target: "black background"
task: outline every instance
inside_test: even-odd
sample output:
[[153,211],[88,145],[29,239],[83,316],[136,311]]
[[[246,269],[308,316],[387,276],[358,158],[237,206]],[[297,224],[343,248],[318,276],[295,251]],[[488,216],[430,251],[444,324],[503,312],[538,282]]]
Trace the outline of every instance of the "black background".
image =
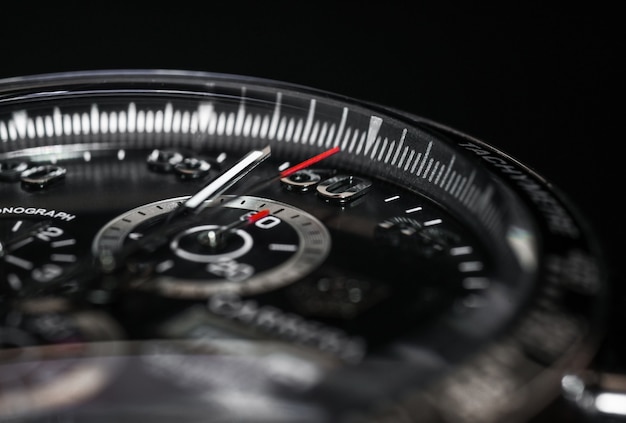
[[[624,73],[618,67],[625,39],[617,11],[584,7],[577,9],[513,7],[498,9],[448,5],[424,6],[419,3],[317,2],[225,2],[219,3],[151,2],[149,7],[114,2],[54,3],[3,10],[0,19],[0,77],[72,70],[127,68],[188,69],[258,76],[301,84],[391,106],[438,121],[490,143],[531,167],[563,190],[584,213],[603,244],[616,293],[614,315],[621,318],[617,308],[626,308],[622,286],[624,273],[621,269],[624,207],[622,131]],[[609,360],[612,370],[622,365]]]

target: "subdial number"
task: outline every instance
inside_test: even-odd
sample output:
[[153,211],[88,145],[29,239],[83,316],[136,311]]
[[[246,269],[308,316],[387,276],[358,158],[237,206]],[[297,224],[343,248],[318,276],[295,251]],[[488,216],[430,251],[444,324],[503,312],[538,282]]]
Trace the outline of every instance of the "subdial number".
[[21,219],[8,218],[0,220],[0,268],[5,277],[6,285],[2,287],[2,292],[18,292],[28,283],[46,283],[60,276],[68,266],[72,265],[78,260],[77,239],[58,223],[45,220]]

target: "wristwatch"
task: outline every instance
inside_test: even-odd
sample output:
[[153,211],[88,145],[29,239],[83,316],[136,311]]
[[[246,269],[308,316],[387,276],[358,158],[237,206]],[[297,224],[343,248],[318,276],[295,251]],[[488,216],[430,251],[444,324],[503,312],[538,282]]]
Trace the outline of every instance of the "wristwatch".
[[559,189],[508,154],[451,128],[405,112],[313,88],[255,77],[173,70],[105,70],[37,75],[0,80],[0,415],[3,421],[151,422],[522,422],[535,418],[559,397],[576,405],[581,417],[619,416],[620,390],[593,391],[587,369],[605,334],[610,287],[602,252],[593,229]]

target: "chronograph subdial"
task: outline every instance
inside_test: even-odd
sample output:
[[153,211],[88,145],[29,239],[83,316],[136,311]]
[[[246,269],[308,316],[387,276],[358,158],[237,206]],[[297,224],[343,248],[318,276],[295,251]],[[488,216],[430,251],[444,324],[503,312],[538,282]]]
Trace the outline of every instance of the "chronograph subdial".
[[0,219],[0,269],[6,282],[1,288],[1,293],[19,292],[26,284],[44,284],[61,276],[67,268],[75,264],[81,256],[80,247],[80,242],[62,222],[45,219],[36,219],[16,217]]
[[426,267],[423,263],[440,263],[441,268],[447,269],[447,279],[456,279],[461,290],[458,301],[458,306],[473,308],[481,306],[481,300],[483,293],[490,285],[490,266],[485,255],[478,246],[465,236],[450,228],[442,227],[443,219],[437,218],[422,221],[404,216],[396,216],[382,221],[377,224],[374,235],[383,250],[395,255],[398,260],[408,266],[415,262],[424,262],[419,266]]
[[[223,196],[213,202],[220,205],[218,210],[210,206],[205,210],[206,219],[196,220],[176,234],[164,245],[144,256],[140,254],[129,261],[128,265],[140,274],[131,284],[136,289],[152,291],[167,297],[180,298],[206,298],[217,293],[229,292],[242,295],[257,294],[287,285],[302,278],[322,263],[330,251],[331,241],[329,232],[319,220],[307,212],[284,203],[268,199],[248,196],[238,197],[232,202],[233,197]],[[110,221],[97,235],[93,244],[94,255],[98,256],[107,251],[120,251],[124,246],[141,239],[164,220],[169,213],[183,202],[186,198],[175,198],[138,207]],[[263,211],[263,216],[242,227],[237,225],[243,216],[259,210]],[[211,236],[220,236],[220,242],[211,242]]]

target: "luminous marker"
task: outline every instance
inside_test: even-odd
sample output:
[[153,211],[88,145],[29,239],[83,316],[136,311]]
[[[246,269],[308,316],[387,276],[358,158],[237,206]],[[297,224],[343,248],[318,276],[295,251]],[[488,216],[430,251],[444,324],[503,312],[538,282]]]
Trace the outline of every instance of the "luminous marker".
[[6,255],[5,257],[5,261],[9,263],[22,268],[26,270],[31,270],[33,267],[33,263],[23,259],[16,257],[12,255]]
[[164,124],[163,120],[164,118],[163,111],[161,110],[157,110],[156,114],[154,116],[154,132],[164,132],[163,129]]
[[473,171],[468,179],[463,191],[461,192],[459,196],[459,200],[464,202],[468,191],[472,185],[475,175],[475,171]]
[[422,177],[422,178],[426,178],[432,166],[434,161],[433,158],[430,158],[428,162],[428,164],[426,168]]
[[292,252],[296,252],[298,250],[298,246],[294,244],[269,244],[269,249],[272,251]]
[[299,119],[297,123],[294,131],[293,138],[294,142],[300,142],[302,132],[303,124],[303,120],[301,119]]
[[309,144],[314,144],[314,143],[317,138],[319,131],[319,121],[315,121],[313,125],[312,131],[310,136],[309,139]]
[[295,126],[294,119],[292,118],[290,118],[287,125],[286,129],[285,138],[286,141],[291,141],[293,138],[294,130]]
[[[226,122],[225,133],[228,136],[232,135],[234,130],[235,122],[235,114],[231,112],[231,113],[228,114]],[[187,132],[187,131],[183,129],[183,132]],[[184,114],[183,117],[184,118]],[[184,119],[183,120],[184,123]]]
[[616,392],[613,393],[609,392],[602,392],[604,393],[599,393],[595,399],[594,407],[600,412],[617,416],[626,416],[626,395],[622,393]]
[[451,177],[445,189],[452,194],[453,194],[456,189],[458,182],[461,177],[462,176],[455,171],[453,171],[451,175]]
[[[44,120],[43,117],[39,116],[36,119],[36,127],[37,135],[40,137],[44,137],[46,133],[45,128]],[[83,128],[88,132],[89,128],[88,124],[88,120],[87,122],[83,122]],[[85,112],[83,115],[83,120],[88,119],[88,116]]]
[[127,118],[126,111],[122,110],[121,112],[120,110],[118,117],[119,117],[118,122],[118,128],[119,132],[124,133],[126,132],[127,128]]
[[414,173],[421,159],[422,154],[421,152],[417,154],[415,161],[412,166],[410,172],[413,173]]
[[433,178],[436,173],[437,169],[439,168],[440,162],[438,161],[436,161],[434,166],[431,172],[429,178],[428,176],[428,181],[431,182]]
[[312,99],[310,102],[309,108],[302,138],[302,142],[308,142],[309,140],[309,136],[313,122],[316,104],[316,100]]
[[370,157],[373,161],[375,159],[378,148],[380,145],[380,139],[377,139],[373,144],[371,151]]
[[342,115],[340,123],[337,131],[335,140],[335,144],[339,143],[343,135],[347,118],[348,112],[349,111],[347,107],[344,107],[342,111]]
[[401,197],[398,195],[397,195],[384,199],[384,202],[390,202],[398,199]]
[[141,238],[144,235],[140,233],[133,232],[128,235],[129,238],[133,240],[137,240]]
[[246,115],[245,108],[246,90],[244,86],[241,91],[241,100],[239,105],[235,122],[235,126],[234,130],[236,135],[240,135],[243,129],[243,125],[245,121]]
[[385,163],[389,163],[391,156],[391,155],[395,148],[395,141],[392,141],[390,145],[386,156],[384,160]]
[[472,261],[468,262],[465,262],[459,263],[459,271],[464,272],[470,272],[479,271],[483,269],[483,263],[478,261]]
[[386,148],[388,143],[388,139],[384,137],[382,146],[379,152],[378,159],[378,161],[380,161],[382,160],[382,156]]
[[72,116],[72,130],[73,134],[78,135],[81,133],[81,119],[79,114],[75,112]]
[[424,222],[424,226],[431,226],[435,225],[440,224],[442,223],[442,219],[435,219],[428,221]]
[[405,129],[404,127],[401,137],[400,141],[397,147],[393,158],[391,164],[394,165],[396,163],[403,146],[407,131],[406,127]]
[[57,248],[76,244],[76,240],[74,239],[65,239],[67,240],[63,240],[50,243],[52,248]]
[[18,133],[21,138],[24,138],[26,134],[26,130],[28,118],[25,110],[13,112],[13,122]]
[[372,115],[370,118],[366,141],[365,154],[369,151],[376,139],[383,122],[383,119],[377,116]]
[[357,141],[359,138],[359,131],[356,129],[355,129],[351,139],[350,142],[350,146],[349,144],[348,151],[350,152],[354,151],[354,149],[357,143]]
[[9,136],[5,123],[2,121],[0,121],[0,139],[4,142],[8,141],[9,137]]
[[273,140],[276,136],[276,133],[278,125],[281,115],[280,116],[281,110],[282,93],[277,91],[275,106],[272,116],[272,118],[269,129],[268,138]]
[[484,306],[485,304],[485,300],[479,296],[477,295],[468,295],[463,301],[463,303],[466,307],[471,308],[480,308]]
[[471,246],[463,246],[461,247],[457,247],[450,249],[450,254],[454,256],[462,255],[471,254],[473,250]]
[[18,220],[12,228],[12,232],[17,232],[20,228],[22,226],[23,222],[21,219],[19,222]]
[[120,161],[125,159],[126,154],[125,150],[121,149],[119,151],[118,149],[117,156],[118,160],[120,160]]
[[[206,102],[202,102],[198,107],[197,116],[198,114],[198,121],[199,129],[205,132],[208,130],[209,124],[212,118],[213,112],[213,104]],[[165,132],[169,132],[171,127],[172,112],[172,108],[171,103],[168,103],[165,111],[164,128]]]
[[22,283],[18,276],[14,274],[10,274],[7,276],[7,280],[12,288],[16,291],[20,290],[22,286]]
[[76,256],[71,254],[53,254],[51,255],[51,259],[52,261],[61,262],[66,262],[71,263],[76,261]]
[[57,136],[61,136],[63,128],[62,127],[62,116],[58,107],[53,108],[53,113],[52,117],[54,129],[54,134]]
[[[18,136],[16,129],[15,131],[15,126],[13,122],[9,120],[8,125],[8,136],[13,140],[17,139],[17,135]],[[6,137],[5,140],[7,139]]]
[[285,162],[281,164],[278,168],[279,171],[282,171],[286,169],[290,166],[290,164],[289,162]]
[[[448,165],[446,172],[441,181],[440,187],[441,186],[443,186],[446,182],[454,164],[456,158],[457,157],[453,155]],[[445,189],[447,190],[448,186],[447,185]]]
[[442,164],[439,170],[439,172],[437,176],[434,181],[435,185],[438,185],[442,175],[446,168],[446,165],[444,164]]
[[422,210],[422,207],[418,207],[420,206],[409,209],[405,210],[406,215],[407,214],[415,212]]
[[174,261],[172,260],[167,260],[160,263],[154,268],[157,273],[161,273],[165,272],[170,269],[174,266]]
[[467,177],[461,177],[460,182],[460,183],[457,187],[452,193],[452,194],[458,198],[459,198],[459,193],[461,193],[464,187],[467,182]]
[[324,139],[326,138],[328,131],[328,123],[326,122],[325,121],[322,125],[321,130],[317,139],[317,145],[321,147],[322,146],[324,145]]
[[136,110],[136,106],[134,102],[130,102],[128,107],[127,114],[127,121],[128,125],[127,126],[129,132],[135,132],[136,130],[136,121],[137,117],[136,115],[137,111]]
[[419,168],[417,172],[417,176],[420,176],[425,164],[431,151],[431,150],[433,143],[431,140],[428,145],[422,161]]
[[404,228],[400,231],[403,235],[407,236],[411,236],[417,232],[415,228]]
[[108,133],[109,131],[109,125],[108,116],[105,112],[101,112],[100,117],[100,129],[102,133]]
[[397,166],[398,168],[402,168],[404,164],[405,159],[409,150],[409,146],[405,146],[403,150],[402,155],[400,158],[400,160]]
[[[217,119],[217,123],[216,130],[218,135],[223,135],[226,125],[226,117],[223,112],[221,113],[220,113]],[[174,130],[176,131],[179,129],[175,126],[177,125],[177,120],[175,119],[174,122]],[[175,118],[178,116],[178,112],[174,114]]]
[[415,150],[410,150],[409,156],[404,167],[404,171],[407,171],[412,161],[415,154]]
[[490,282],[488,278],[480,277],[468,277],[463,280],[463,287],[466,289],[475,290],[479,290],[488,289]]
[[30,243],[35,239],[33,237],[29,237],[25,239],[24,239],[21,241],[14,244],[10,246],[10,250],[13,251],[17,250]]

